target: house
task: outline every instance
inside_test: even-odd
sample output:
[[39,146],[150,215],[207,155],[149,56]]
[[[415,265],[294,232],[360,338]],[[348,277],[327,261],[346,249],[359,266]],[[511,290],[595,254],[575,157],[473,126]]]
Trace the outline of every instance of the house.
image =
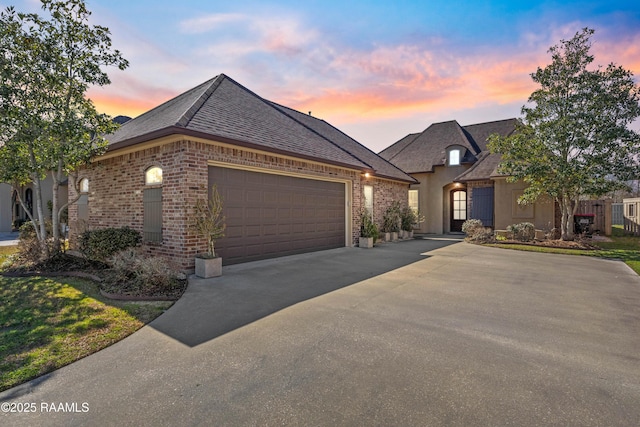
[[[8,184],[0,183],[0,232],[10,232],[17,225],[29,220],[28,216],[24,209],[20,204],[16,191]],[[53,200],[53,178],[48,175],[41,182],[42,199],[45,204],[43,208],[46,216],[51,214],[46,204]],[[27,208],[34,214],[35,204],[33,185],[28,184],[21,187],[18,191]],[[58,200],[60,205],[66,204],[68,191],[66,181],[60,185],[58,192]]]
[[410,186],[409,204],[425,216],[425,221],[419,225],[419,231],[426,233],[441,233],[460,232],[465,220],[473,218],[482,220],[484,225],[496,229],[504,229],[511,224],[530,221],[539,229],[551,228],[555,222],[554,202],[541,201],[531,205],[519,205],[517,201],[527,186],[522,182],[511,183],[496,170],[501,156],[488,152],[487,141],[491,134],[509,135],[516,130],[516,118],[460,127],[456,120],[433,124],[422,132],[408,135],[378,154],[406,172],[419,182]]
[[[207,197],[209,189],[215,184],[223,199],[227,227],[225,236],[216,243],[216,251],[227,264],[352,245],[358,242],[361,209],[366,206],[380,222],[382,213],[394,201],[407,202],[409,185],[417,183],[413,178],[325,121],[264,99],[225,75],[220,75],[123,124],[113,135],[106,136],[109,143],[107,151],[79,173],[81,200],[69,209],[71,244],[84,227],[95,228],[129,226],[142,232],[145,252],[169,258],[180,268],[193,271],[195,254],[206,251],[206,241],[189,226],[197,199]],[[75,186],[69,185],[69,197],[75,197]]]

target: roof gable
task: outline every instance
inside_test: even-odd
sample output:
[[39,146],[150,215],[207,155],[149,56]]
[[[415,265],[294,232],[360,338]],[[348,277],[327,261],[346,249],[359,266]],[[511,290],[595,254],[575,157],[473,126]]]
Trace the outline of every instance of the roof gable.
[[435,166],[446,164],[446,156],[447,148],[453,146],[460,146],[467,149],[463,156],[463,160],[470,161],[475,160],[476,149],[464,131],[456,121],[450,121],[433,124],[414,138],[405,137],[387,149],[380,153],[381,156],[408,173],[432,172]]
[[[382,151],[380,155],[408,173],[432,172],[434,167],[446,164],[446,154],[447,148],[456,145],[467,148],[462,159],[462,163],[476,163],[467,173],[474,169],[475,175],[468,174],[467,178],[476,175],[483,177],[478,179],[484,179],[495,173],[495,156],[488,160],[487,138],[492,134],[496,133],[507,136],[515,131],[517,119],[508,119],[471,125],[462,127],[455,121],[451,121],[433,124],[420,134],[411,134]],[[484,163],[481,167],[478,163]]]
[[[164,136],[183,132],[189,134],[251,147],[374,172],[395,179],[412,182],[413,179],[326,122],[314,118],[303,120],[304,114],[278,105],[264,99],[223,74],[203,83],[122,125],[114,134],[106,136],[111,150]],[[358,155],[366,151],[370,154]]]

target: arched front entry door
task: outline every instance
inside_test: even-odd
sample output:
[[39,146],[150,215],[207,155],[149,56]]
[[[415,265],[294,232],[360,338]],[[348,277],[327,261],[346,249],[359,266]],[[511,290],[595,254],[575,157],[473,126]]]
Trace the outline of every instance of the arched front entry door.
[[450,232],[462,232],[462,225],[467,218],[467,200],[466,198],[467,194],[465,189],[451,191],[450,196]]

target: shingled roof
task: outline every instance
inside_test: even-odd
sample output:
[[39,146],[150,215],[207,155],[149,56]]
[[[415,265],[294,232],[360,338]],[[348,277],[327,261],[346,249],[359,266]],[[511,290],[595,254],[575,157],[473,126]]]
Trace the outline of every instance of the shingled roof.
[[309,116],[271,102],[257,95],[224,74],[220,75],[123,124],[114,134],[106,136],[110,151],[173,134],[182,134],[216,140],[221,142],[353,168],[391,179],[414,182],[413,178],[324,121]]
[[[462,127],[455,121],[450,121],[433,124],[421,133],[408,135],[378,154],[408,173],[416,173],[433,172],[435,166],[445,165],[447,148],[453,146],[459,146],[467,148],[462,158],[462,163],[476,163],[466,173],[473,169],[477,172],[473,175],[469,174],[466,179],[482,179],[489,178],[493,173],[497,165],[495,156],[490,156],[487,150],[487,139],[491,134],[496,133],[503,135],[510,135],[515,129],[516,119],[503,120],[466,126]],[[481,167],[485,161],[489,162]]]

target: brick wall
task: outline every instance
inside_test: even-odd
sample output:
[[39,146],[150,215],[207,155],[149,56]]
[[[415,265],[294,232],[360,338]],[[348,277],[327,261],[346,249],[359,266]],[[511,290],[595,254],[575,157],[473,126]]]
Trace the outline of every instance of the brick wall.
[[[394,199],[406,204],[408,185],[374,178],[364,179],[359,172],[321,164],[250,151],[244,149],[184,139],[158,146],[94,162],[91,166],[80,172],[79,179],[88,178],[90,183],[88,199],[89,220],[87,226],[91,228],[120,227],[125,225],[142,232],[143,224],[143,197],[145,171],[152,166],[160,166],[163,170],[162,198],[163,226],[163,243],[147,243],[142,246],[147,254],[165,257],[175,263],[177,268],[193,271],[195,254],[206,250],[206,239],[198,237],[190,227],[188,221],[197,199],[207,197],[208,172],[208,160],[250,167],[255,167],[346,180],[352,182],[352,244],[356,244],[359,236],[360,222],[359,214],[362,203],[362,184],[374,185],[374,201],[376,222],[382,222],[382,213]],[[69,207],[70,238],[71,246],[75,245],[78,233],[84,226],[77,221],[77,204]],[[69,185],[70,197],[74,197],[74,187]]]

